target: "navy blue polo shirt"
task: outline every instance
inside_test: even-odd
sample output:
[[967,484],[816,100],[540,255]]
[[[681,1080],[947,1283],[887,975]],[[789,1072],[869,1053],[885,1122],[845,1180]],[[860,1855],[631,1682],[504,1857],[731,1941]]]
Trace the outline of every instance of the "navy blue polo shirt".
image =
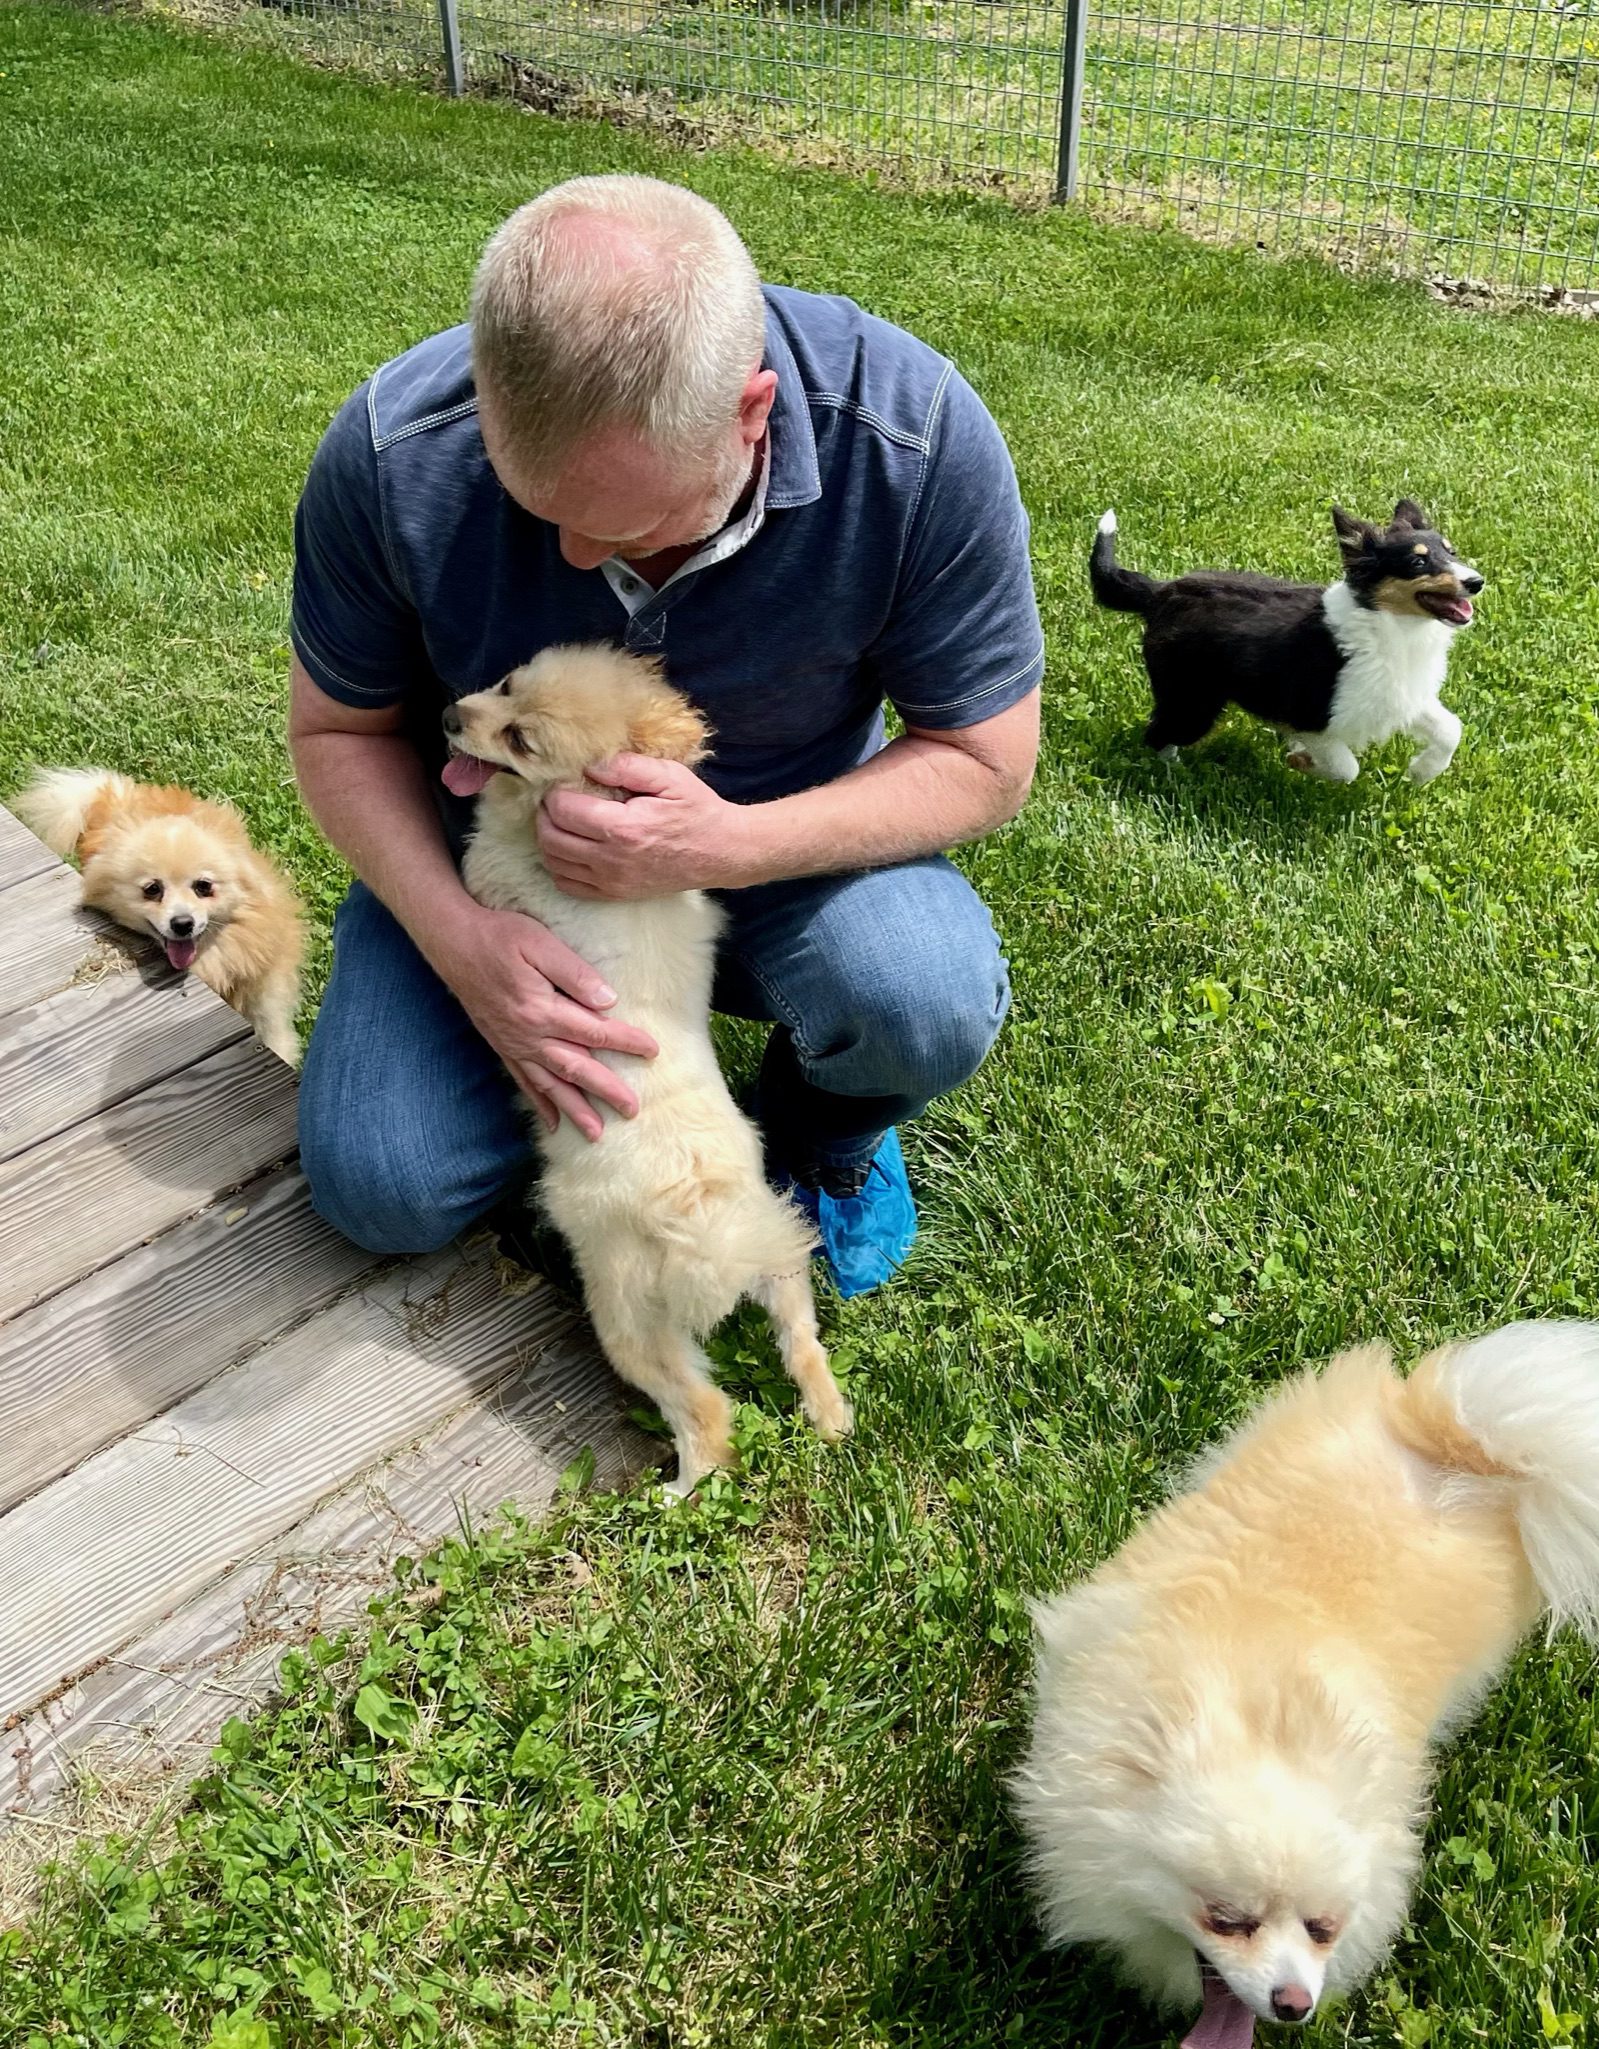
[[704,778],[727,799],[772,799],[834,779],[881,747],[885,701],[911,726],[939,730],[970,726],[1003,711],[1039,685],[1044,651],[1028,561],[1028,525],[1005,442],[980,400],[947,359],[847,300],[768,287],[765,363],[778,377],[757,501],[656,592],[619,560],[582,572],[563,561],[555,527],[528,514],[504,492],[487,461],[478,425],[466,326],[433,336],[382,367],[341,409],[318,447],[297,512],[292,638],[303,665],[325,693],[352,707],[408,706],[419,741],[436,740],[444,701],[485,687],[550,644],[603,640],[663,655],[668,675],[708,717],[716,737]]

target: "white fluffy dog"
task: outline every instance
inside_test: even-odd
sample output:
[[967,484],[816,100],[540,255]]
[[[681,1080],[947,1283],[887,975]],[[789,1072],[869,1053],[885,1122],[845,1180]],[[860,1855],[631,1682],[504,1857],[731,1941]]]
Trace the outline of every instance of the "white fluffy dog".
[[1381,1347],[1352,1352],[1280,1389],[1088,1582],[1041,1607],[1034,1735],[1015,1787],[1048,1936],[1109,1946],[1127,1977],[1158,2003],[1204,2007],[1186,2042],[1194,2049],[1248,2049],[1256,2018],[1297,2022],[1371,1972],[1402,1924],[1416,1867],[1430,1743],[1460,1723],[1540,1616],[1599,1637],[1599,1325],[1525,1322],[1429,1356],[1401,1380]]
[[617,1373],[655,1398],[673,1431],[679,1463],[674,1491],[686,1495],[712,1467],[733,1463],[731,1404],[712,1379],[698,1340],[748,1295],[760,1301],[776,1325],[783,1360],[814,1426],[830,1442],[846,1436],[853,1420],[819,1341],[809,1270],[814,1235],[800,1211],[766,1184],[758,1132],[732,1102],[709,1033],[710,996],[720,912],[700,891],[634,902],[578,900],[559,891],[541,861],[536,835],[539,807],[551,788],[584,785],[584,769],[623,751],[694,764],[707,753],[709,732],[696,710],[662,678],[658,662],[600,646],[549,649],[495,687],[458,700],[444,721],[455,753],[444,778],[459,795],[482,791],[463,873],[468,890],[487,907],[520,911],[539,920],[603,975],[618,996],[617,1014],[651,1033],[660,1048],[654,1060],[604,1053],[638,1095],[638,1115],[630,1121],[599,1105],[606,1129],[592,1144],[564,1120],[553,1134],[538,1126],[544,1206],[571,1246],[597,1336]]

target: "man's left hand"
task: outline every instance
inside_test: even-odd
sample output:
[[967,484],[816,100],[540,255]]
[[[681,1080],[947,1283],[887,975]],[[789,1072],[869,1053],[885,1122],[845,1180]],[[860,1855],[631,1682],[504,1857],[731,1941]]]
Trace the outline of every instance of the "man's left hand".
[[552,791],[541,808],[538,830],[539,848],[553,880],[565,894],[584,899],[632,900],[658,897],[698,888],[735,887],[745,882],[749,810],[720,798],[685,765],[656,758],[625,754],[588,770],[589,781],[624,792],[625,802],[567,789]]

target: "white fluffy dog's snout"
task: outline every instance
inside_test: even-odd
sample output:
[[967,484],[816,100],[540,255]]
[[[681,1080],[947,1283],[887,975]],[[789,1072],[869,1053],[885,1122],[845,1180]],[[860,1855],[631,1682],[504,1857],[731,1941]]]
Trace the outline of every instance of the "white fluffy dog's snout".
[[1315,2001],[1308,1989],[1298,1984],[1290,1983],[1274,1989],[1271,1998],[1272,2015],[1278,2021],[1296,2023],[1307,2021],[1314,2010]]
[[1261,1953],[1252,1957],[1204,1960],[1229,1989],[1259,2020],[1300,2025],[1312,2018],[1319,2003],[1325,1982],[1325,1962],[1307,1947],[1286,1939],[1261,1948]]

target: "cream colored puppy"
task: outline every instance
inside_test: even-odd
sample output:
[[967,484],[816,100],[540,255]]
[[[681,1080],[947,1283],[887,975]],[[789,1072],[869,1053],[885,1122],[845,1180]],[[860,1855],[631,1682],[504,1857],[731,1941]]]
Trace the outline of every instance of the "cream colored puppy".
[[524,912],[549,928],[604,977],[618,995],[617,1014],[652,1034],[660,1049],[653,1061],[607,1051],[600,1056],[628,1080],[640,1107],[630,1120],[599,1104],[604,1134],[591,1144],[564,1119],[553,1133],[535,1125],[544,1164],[542,1202],[571,1247],[597,1335],[617,1373],[655,1399],[672,1429],[680,1464],[673,1491],[686,1496],[709,1469],[732,1463],[731,1404],[712,1379],[699,1340],[746,1296],[759,1300],[774,1321],[784,1362],[812,1423],[829,1442],[846,1436],[853,1420],[819,1340],[809,1269],[814,1234],[798,1209],[766,1184],[758,1133],[732,1102],[708,1030],[719,911],[698,890],[637,902],[583,901],[561,893],[545,870],[537,843],[538,808],[551,788],[585,786],[585,769],[622,751],[695,764],[709,749],[706,724],[650,659],[592,646],[549,649],[494,688],[460,699],[444,716],[454,754],[444,778],[457,795],[481,794],[462,875],[471,894],[487,907]]
[[1189,2049],[1248,2049],[1256,2020],[1298,2023],[1374,1969],[1403,1923],[1416,1866],[1432,1744],[1460,1724],[1540,1617],[1599,1638],[1599,1325],[1524,1322],[1430,1356],[1401,1380],[1381,1347],[1352,1352],[1280,1389],[1089,1581],[1040,1608],[1036,1715],[1030,1752],[1015,1784],[1046,1930],[1055,1941],[1106,1944],[1131,1980],[1160,2004],[1200,2004]]
[[250,842],[241,816],[229,805],[200,798],[179,787],[142,784],[111,770],[58,768],[41,771],[14,802],[19,817],[55,852],[79,861],[83,903],[107,913],[126,929],[159,940],[172,968],[193,973],[246,1018],[264,1045],[293,1066],[301,1057],[295,1022],[305,938],[300,905],[287,877]]

